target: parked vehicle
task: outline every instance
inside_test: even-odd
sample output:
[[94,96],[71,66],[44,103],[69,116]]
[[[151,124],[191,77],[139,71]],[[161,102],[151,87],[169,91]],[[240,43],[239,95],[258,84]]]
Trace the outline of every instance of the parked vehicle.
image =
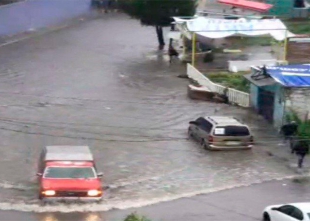
[[278,205],[274,205],[266,207],[263,212],[263,221],[310,221],[310,203],[306,202],[304,203],[295,203]]
[[242,123],[237,119],[233,117],[223,116],[209,116],[207,117],[200,117],[194,121],[189,122],[188,135],[193,138],[199,141],[202,146],[207,149],[212,150],[217,150],[240,149],[248,149],[252,148],[254,140],[253,136],[248,126]]
[[42,151],[39,159],[37,176],[39,180],[39,199],[46,201],[63,200],[86,200],[97,201],[101,199],[103,194],[103,191],[100,178],[103,174],[97,172],[93,156],[88,146],[46,146]]

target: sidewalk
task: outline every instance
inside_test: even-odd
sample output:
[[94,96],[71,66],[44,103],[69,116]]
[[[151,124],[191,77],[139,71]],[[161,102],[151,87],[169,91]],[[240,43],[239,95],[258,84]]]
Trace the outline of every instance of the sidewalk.
[[[267,148],[265,148],[265,150],[267,153],[269,155],[279,160],[284,162],[286,166],[296,171],[297,172],[301,172],[298,170],[297,163],[297,157],[296,155],[291,153],[290,150],[289,144],[287,142],[286,145],[283,141],[283,143],[279,142],[278,146],[272,145]],[[309,173],[310,165],[310,159],[309,155],[307,155],[304,161],[304,168],[302,169],[302,173],[303,172]]]
[[[258,128],[261,128],[258,130],[254,130],[255,135],[256,139],[254,137],[255,143],[255,148],[260,148],[265,151],[267,156],[269,156],[273,159],[284,163],[284,165],[290,168],[296,172],[300,172],[297,167],[297,162],[298,158],[295,154],[291,154],[291,150],[288,142],[284,143],[283,139],[278,133],[277,129],[267,122],[262,116],[258,115],[251,110],[249,110],[249,115],[244,115],[244,121],[254,125]],[[307,173],[309,172],[310,164],[310,159],[309,155],[307,155],[304,162],[304,167],[301,172]]]

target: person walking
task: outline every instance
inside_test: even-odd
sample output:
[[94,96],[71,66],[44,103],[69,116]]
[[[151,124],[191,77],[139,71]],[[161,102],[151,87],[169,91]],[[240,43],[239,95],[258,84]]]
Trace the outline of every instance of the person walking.
[[293,152],[295,152],[298,157],[298,168],[302,168],[303,166],[304,159],[306,155],[307,153],[308,155],[309,149],[309,145],[307,141],[305,140],[300,140],[296,142],[293,147]]

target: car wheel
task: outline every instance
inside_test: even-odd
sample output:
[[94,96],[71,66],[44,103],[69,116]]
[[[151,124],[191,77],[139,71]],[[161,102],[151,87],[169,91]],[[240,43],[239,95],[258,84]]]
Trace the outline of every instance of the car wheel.
[[206,149],[207,149],[207,144],[205,140],[206,139],[201,139],[201,143],[200,143],[203,148]]
[[263,217],[263,221],[271,221],[270,217],[268,213],[264,212]]

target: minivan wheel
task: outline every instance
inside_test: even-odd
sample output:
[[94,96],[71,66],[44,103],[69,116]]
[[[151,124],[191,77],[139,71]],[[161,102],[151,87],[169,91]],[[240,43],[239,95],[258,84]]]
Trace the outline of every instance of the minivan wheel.
[[201,141],[201,145],[204,149],[208,149],[207,143],[206,143],[205,139],[202,139]]
[[263,221],[271,221],[269,214],[265,212],[263,215]]

